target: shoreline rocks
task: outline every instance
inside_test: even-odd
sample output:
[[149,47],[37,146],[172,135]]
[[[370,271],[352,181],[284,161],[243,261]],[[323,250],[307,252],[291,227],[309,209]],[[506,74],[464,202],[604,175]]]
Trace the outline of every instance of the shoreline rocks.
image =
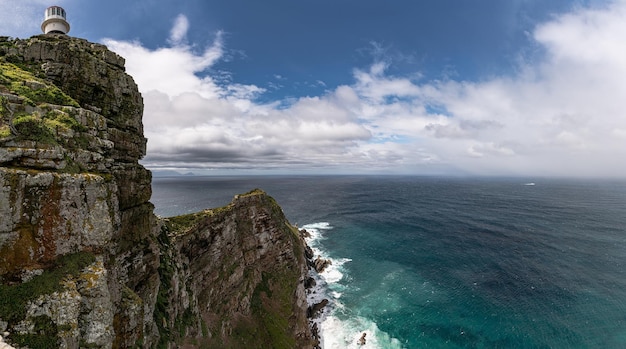
[[[318,285],[314,274],[321,274],[328,266],[332,264],[331,260],[318,257],[314,259],[315,255],[311,247],[306,244],[305,238],[312,236],[309,232],[302,228],[299,232],[301,237],[305,244],[305,248],[304,252],[308,269],[309,269],[309,276],[304,280],[304,285],[309,295],[317,293],[313,288]],[[315,349],[320,349],[321,335],[319,325],[326,307],[328,307],[330,303],[329,299],[323,298],[316,302],[317,297],[308,298],[307,318],[309,319],[312,338],[314,339],[315,343],[313,347]]]
[[317,257],[312,263],[314,268],[315,269],[317,273],[321,273],[330,265],[332,265],[332,261],[328,259],[322,259],[321,257]]

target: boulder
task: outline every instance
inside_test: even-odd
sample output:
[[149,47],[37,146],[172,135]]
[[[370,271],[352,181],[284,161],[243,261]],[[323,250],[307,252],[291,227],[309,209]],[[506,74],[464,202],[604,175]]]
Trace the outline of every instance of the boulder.
[[322,259],[320,256],[313,261],[313,266],[315,270],[319,273],[322,273],[328,266],[332,264],[332,261],[328,259]]

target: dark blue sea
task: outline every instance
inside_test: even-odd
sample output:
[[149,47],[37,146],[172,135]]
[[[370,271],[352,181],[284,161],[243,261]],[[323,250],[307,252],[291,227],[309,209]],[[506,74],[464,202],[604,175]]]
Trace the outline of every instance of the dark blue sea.
[[301,176],[297,177],[174,177],[153,179],[153,201],[158,215],[171,216],[228,204],[234,195],[259,187],[278,200],[290,222],[313,232],[309,242],[317,254],[334,261],[332,267],[320,275],[320,287],[313,296],[329,298],[333,301],[320,321],[324,348],[358,348],[356,342],[362,333],[367,333],[367,348],[626,348],[626,181],[555,179],[452,178],[342,176],[334,177]]

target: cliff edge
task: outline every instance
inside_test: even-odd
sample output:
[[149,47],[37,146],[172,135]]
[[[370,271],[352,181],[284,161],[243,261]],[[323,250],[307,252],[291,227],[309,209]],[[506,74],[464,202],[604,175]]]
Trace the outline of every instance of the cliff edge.
[[138,162],[146,151],[142,122],[143,102],[134,80],[124,71],[124,59],[101,45],[62,35],[40,35],[24,40],[0,37],[0,333],[12,346],[34,348],[125,347],[304,348],[315,346],[306,316],[307,308],[304,285],[307,274],[304,241],[271,197],[259,190],[238,196],[226,207],[168,219],[157,218],[149,201],[151,194],[151,174]]

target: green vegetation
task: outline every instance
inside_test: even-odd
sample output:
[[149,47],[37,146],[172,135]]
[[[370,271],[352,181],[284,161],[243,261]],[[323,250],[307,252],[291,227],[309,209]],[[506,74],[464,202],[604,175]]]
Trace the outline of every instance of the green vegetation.
[[[253,295],[252,301],[253,309],[253,313],[259,316],[263,323],[264,327],[267,331],[272,344],[274,348],[291,348],[295,347],[295,339],[290,332],[290,328],[289,319],[292,313],[293,305],[294,301],[293,296],[298,283],[298,273],[291,270],[284,270],[280,272],[272,274],[264,274],[262,281]],[[264,292],[272,299],[264,300]]]
[[168,230],[172,236],[175,236],[184,233],[191,228],[198,224],[202,219],[220,214],[231,209],[232,209],[232,205],[228,205],[221,207],[212,209],[208,209],[200,212],[170,217],[165,220],[165,224]]
[[59,329],[55,323],[47,315],[41,315],[32,319],[34,323],[34,330],[35,334],[15,334],[11,335],[12,344],[21,347],[25,347],[41,349],[55,349],[60,347],[59,343],[59,339],[57,336]]
[[181,233],[194,226],[203,216],[201,212],[199,213],[195,213],[177,216],[168,218],[165,222],[168,231],[174,233]]
[[[59,134],[65,134],[71,130],[78,131],[83,131],[84,127],[72,116],[63,111],[53,109],[48,105],[58,105],[80,107],[77,102],[55,86],[35,76],[30,72],[14,64],[0,60],[0,89],[24,98],[26,104],[39,107],[47,111],[44,116],[37,112],[29,113],[12,111],[7,108],[7,98],[0,97],[0,117],[4,118],[13,116],[11,121],[18,134],[18,140],[31,140],[48,144],[57,144]],[[12,134],[8,124],[0,123],[0,138],[6,138]]]
[[18,133],[18,139],[31,140],[47,144],[57,144],[54,129],[50,128],[41,117],[37,113],[29,114],[22,113],[15,116],[13,120],[14,126]]
[[239,195],[241,197],[245,197],[264,194],[266,193],[261,189],[257,188],[254,189],[246,193]]
[[[175,263],[171,254],[172,238],[194,231],[196,226],[218,222],[225,217],[224,213],[237,209],[239,204],[235,203],[211,210],[168,218],[158,239],[161,249],[161,264],[159,270],[161,285],[158,295],[154,318],[161,336],[157,347],[166,347],[167,343],[196,344],[203,348],[293,348],[299,345],[293,334],[292,320],[294,309],[294,297],[299,277],[299,269],[289,265],[275,266],[260,275],[254,273],[255,268],[242,266],[241,261],[228,255],[223,256],[218,268],[218,280],[226,280],[240,268],[244,268],[243,284],[255,287],[251,295],[251,315],[233,314],[228,307],[232,300],[224,299],[224,308],[217,302],[212,309],[212,313],[218,316],[208,324],[189,308],[182,314],[172,314],[169,300],[172,278],[176,276]],[[239,195],[239,199],[249,200],[251,205],[259,205],[268,210],[274,222],[286,225],[278,228],[291,239],[295,255],[304,256],[298,229],[288,224],[280,207],[275,200],[258,188],[247,193]],[[242,233],[252,229],[252,221],[245,215],[236,217],[237,230]],[[233,331],[225,335],[220,331],[226,322]],[[195,334],[188,329],[194,329],[200,333]]]
[[25,316],[26,306],[27,302],[31,301],[42,295],[60,291],[64,288],[60,282],[69,275],[74,277],[78,276],[82,269],[94,262],[95,258],[93,254],[86,252],[77,252],[79,253],[65,255],[58,258],[52,267],[46,270],[40,275],[34,277],[30,280],[26,282],[14,285],[6,284],[0,284],[0,318],[12,324],[22,320]]
[[64,173],[74,174],[78,174],[83,172],[84,170],[80,165],[68,156],[66,155],[65,157],[66,165],[64,169],[63,170]]
[[37,111],[31,114],[23,113],[19,113],[15,115],[12,122],[18,133],[18,139],[31,140],[48,144],[58,144],[60,139],[59,135],[66,134],[71,130],[78,131],[83,130],[83,126],[78,123],[75,119],[66,113],[56,110],[51,110],[42,116]]
[[78,103],[54,85],[47,83],[41,79],[36,77],[30,72],[19,67],[15,64],[0,61],[0,86],[3,86],[11,92],[26,98],[27,103],[32,105],[51,104],[79,107]]
[[9,137],[11,136],[11,132],[9,126],[7,125],[4,125],[0,126],[0,139]]
[[4,121],[5,115],[10,117],[11,113],[7,108],[8,102],[7,98],[0,96],[0,139],[6,138],[11,136],[11,130],[8,124],[5,124],[5,119]]
[[76,131],[84,131],[87,129],[82,125],[72,116],[68,113],[64,111],[54,109],[50,109],[43,117],[43,119],[48,127],[51,128],[66,130],[70,129]]
[[[27,302],[34,300],[42,295],[62,291],[63,287],[61,281],[69,276],[77,277],[83,269],[95,261],[93,254],[86,252],[80,252],[59,257],[53,266],[37,276],[26,282],[13,285],[9,284],[0,284],[0,318],[8,322],[9,327],[24,319],[26,315]],[[11,336],[12,341],[21,347],[40,348],[59,348],[57,334],[60,329],[48,316],[40,316],[33,318],[35,328],[35,333],[20,335],[15,334]]]
[[284,270],[272,273],[263,273],[261,281],[254,291],[251,301],[252,309],[252,317],[238,322],[233,330],[230,347],[235,348],[245,347],[256,348],[272,348],[279,349],[296,348],[296,343],[290,328],[289,319],[292,315],[293,297],[298,279],[297,272],[290,270]]
[[[158,292],[153,317],[158,328],[160,336],[156,346],[158,348],[168,348],[169,343],[178,343],[184,341],[187,334],[187,329],[197,327],[199,315],[193,312],[190,306],[182,314],[178,314],[173,322],[173,329],[169,325],[173,314],[170,313],[169,292],[172,286],[172,279],[175,275],[175,267],[170,255],[171,247],[171,241],[165,228],[161,232],[157,238],[161,251],[160,260],[158,271],[161,283]],[[190,289],[186,289],[191,300],[193,295]],[[202,326],[206,327],[206,323]]]

